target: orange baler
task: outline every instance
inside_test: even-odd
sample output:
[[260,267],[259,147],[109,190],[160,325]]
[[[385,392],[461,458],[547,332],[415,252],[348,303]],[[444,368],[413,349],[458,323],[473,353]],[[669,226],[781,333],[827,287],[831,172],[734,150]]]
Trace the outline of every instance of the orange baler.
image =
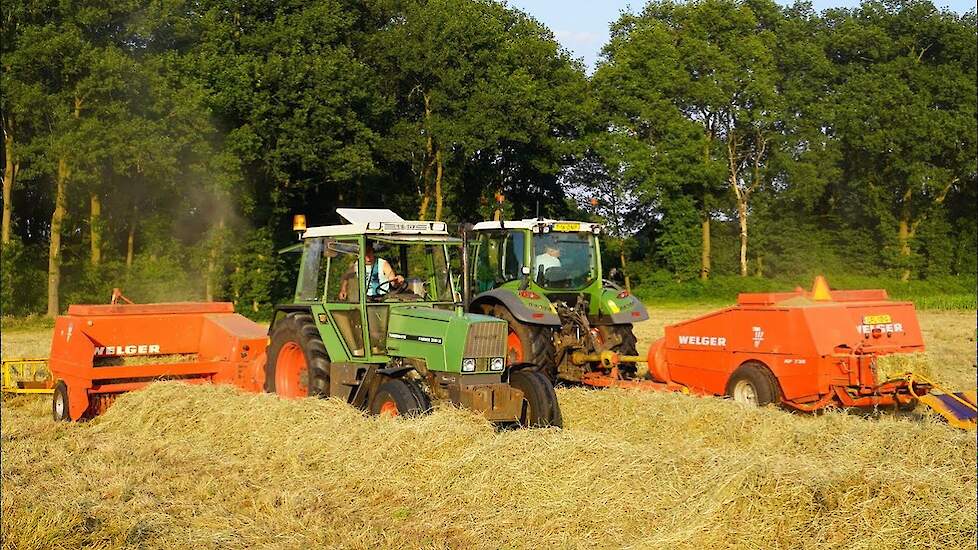
[[[928,396],[934,387],[908,374],[886,379],[877,367],[877,358],[886,354],[924,352],[924,344],[914,306],[911,302],[889,301],[885,290],[829,290],[823,278],[818,278],[812,291],[739,294],[737,305],[666,327],[664,337],[653,344],[648,352],[649,389],[679,385],[698,395],[727,395],[737,400],[762,405],[772,401],[800,411],[813,411],[829,406],[851,407],[908,406],[918,398],[933,397],[925,402],[950,420],[962,420],[966,425],[974,426],[974,395],[943,393]],[[943,409],[933,404],[938,401],[949,403]]]
[[56,320],[49,362],[51,372],[56,381],[53,407],[56,418],[76,420],[100,414],[121,393],[137,389],[155,380],[174,379],[190,382],[230,383],[251,391],[261,391],[264,384],[265,349],[267,344],[266,329],[233,311],[233,304],[220,302],[202,303],[178,303],[99,305],[73,305]]

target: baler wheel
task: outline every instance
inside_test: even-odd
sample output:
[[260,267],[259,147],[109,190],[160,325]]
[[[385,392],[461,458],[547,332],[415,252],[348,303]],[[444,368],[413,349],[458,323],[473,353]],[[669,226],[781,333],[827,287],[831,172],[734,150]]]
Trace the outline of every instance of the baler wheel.
[[522,391],[524,395],[523,405],[519,425],[523,427],[562,427],[562,416],[553,385],[545,375],[537,371],[524,369],[510,372],[510,386]]
[[265,392],[276,393],[284,397],[329,396],[329,357],[311,314],[295,312],[289,314],[274,326],[267,357]]
[[557,374],[556,355],[552,329],[548,326],[527,324],[517,320],[505,306],[501,305],[487,308],[486,314],[506,321],[509,328],[507,343],[507,364],[530,363],[536,365],[552,382],[556,381]]
[[64,381],[58,381],[54,389],[52,403],[52,413],[55,421],[70,421],[68,394],[67,387]]
[[431,409],[430,401],[420,388],[414,382],[400,378],[394,378],[381,383],[371,400],[370,407],[370,413],[377,415],[402,416],[413,417],[420,416],[428,413]]
[[757,361],[748,361],[739,367],[731,376],[727,384],[727,395],[739,403],[753,407],[762,407],[772,403],[780,403],[780,393],[778,383],[773,374],[761,363]]

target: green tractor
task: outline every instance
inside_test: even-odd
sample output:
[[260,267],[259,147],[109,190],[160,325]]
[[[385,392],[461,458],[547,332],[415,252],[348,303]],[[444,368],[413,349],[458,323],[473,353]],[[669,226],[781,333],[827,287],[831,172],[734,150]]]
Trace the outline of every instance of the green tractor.
[[514,365],[529,363],[539,365],[551,381],[590,382],[588,374],[614,367],[621,378],[635,378],[638,359],[633,324],[650,318],[644,305],[627,291],[602,277],[599,237],[602,229],[600,224],[536,218],[517,221],[486,221],[475,224],[464,236],[473,257],[470,268],[472,298],[469,302],[470,311],[494,316],[507,322],[507,363]]
[[461,281],[451,263],[461,249],[462,240],[448,236],[444,222],[405,221],[389,210],[336,209],[349,224],[307,228],[301,223],[301,243],[285,250],[302,253],[294,303],[277,306],[269,331],[264,390],[286,396],[336,397],[375,414],[415,416],[430,412],[432,400],[444,400],[482,413],[494,423],[539,427],[561,426],[561,415],[552,382],[535,369],[506,365],[507,325],[492,317],[465,312],[457,286]]

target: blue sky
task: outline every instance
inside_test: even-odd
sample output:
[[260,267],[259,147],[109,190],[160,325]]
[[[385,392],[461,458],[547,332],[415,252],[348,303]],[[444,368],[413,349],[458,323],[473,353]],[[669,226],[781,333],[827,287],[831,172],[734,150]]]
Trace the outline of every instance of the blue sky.
[[[600,50],[607,40],[609,23],[617,19],[622,10],[636,11],[645,5],[645,1],[599,0],[508,0],[508,4],[529,14],[549,27],[555,34],[560,43],[576,57],[582,58],[589,70],[593,69]],[[936,6],[948,8],[960,14],[975,8],[976,0],[933,0]],[[823,10],[827,8],[858,5],[858,0],[813,0],[814,9]],[[784,4],[793,3],[777,0]]]

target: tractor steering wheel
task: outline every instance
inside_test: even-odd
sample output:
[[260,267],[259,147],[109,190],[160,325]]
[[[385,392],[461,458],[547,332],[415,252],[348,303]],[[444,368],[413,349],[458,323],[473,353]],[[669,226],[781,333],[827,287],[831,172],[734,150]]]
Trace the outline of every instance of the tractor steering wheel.
[[397,294],[403,292],[407,289],[407,283],[403,280],[399,281],[392,279],[383,282],[379,284],[375,291],[375,298],[380,298],[388,294]]

